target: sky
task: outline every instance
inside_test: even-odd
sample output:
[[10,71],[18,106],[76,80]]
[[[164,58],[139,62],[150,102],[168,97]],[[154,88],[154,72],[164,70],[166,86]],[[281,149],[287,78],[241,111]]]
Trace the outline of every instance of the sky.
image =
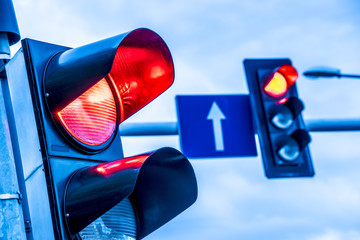
[[[147,27],[158,33],[167,43],[172,54],[175,66],[175,81],[172,87],[142,110],[130,118],[127,122],[177,122],[175,95],[236,94],[248,94],[242,61],[246,58],[290,58],[300,74],[312,66],[329,66],[339,68],[344,73],[360,74],[360,2],[356,0],[252,0],[226,0],[138,1],[109,0],[105,1],[33,0],[13,0],[22,38],[30,38],[71,47],[80,46],[141,27]],[[199,193],[197,202],[183,213],[146,238],[150,240],[175,239],[218,239],[239,240],[268,239],[351,240],[360,239],[360,176],[358,172],[360,165],[360,132],[312,132],[310,148],[316,175],[312,178],[268,180],[264,175],[261,157],[237,158],[190,159],[197,177]],[[300,76],[297,85],[299,94],[305,105],[304,119],[360,119],[360,81],[349,79],[330,79],[310,80]],[[125,155],[129,156],[166,146],[180,149],[178,136],[122,137]],[[10,49],[14,54],[21,45],[17,44]]]

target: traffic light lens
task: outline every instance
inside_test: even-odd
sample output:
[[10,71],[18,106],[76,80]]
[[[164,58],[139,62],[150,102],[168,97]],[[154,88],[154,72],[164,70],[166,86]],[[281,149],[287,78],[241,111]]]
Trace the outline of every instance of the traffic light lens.
[[293,119],[293,114],[289,108],[285,106],[281,106],[283,107],[272,117],[271,121],[273,125],[279,129],[286,129],[290,127],[293,122],[294,118]]
[[278,153],[281,158],[286,161],[292,162],[296,160],[299,157],[300,153],[300,147],[297,141],[292,138],[289,138],[289,141],[283,146],[279,149]]
[[172,85],[174,78],[174,69],[171,54],[164,41],[155,33],[147,29],[137,29],[127,35],[118,48],[115,57],[112,68],[108,76],[114,83],[117,88],[120,101],[120,122],[125,120],[154,99]]
[[114,97],[108,82],[104,79],[103,79],[89,89],[57,113],[58,118],[62,125],[71,136],[82,143],[93,146],[98,146],[106,142],[112,135],[116,126],[117,118],[117,112]]
[[79,232],[80,238],[84,240],[87,239],[107,239],[122,240],[124,239],[129,240],[133,240],[137,239],[137,227],[135,213],[131,203],[129,199],[125,198],[124,200],[100,217],[90,224],[85,228]]
[[266,93],[272,97],[280,97],[284,95],[286,93],[288,86],[287,82],[285,78],[281,73],[277,72],[275,72],[270,80],[267,84],[264,89]]

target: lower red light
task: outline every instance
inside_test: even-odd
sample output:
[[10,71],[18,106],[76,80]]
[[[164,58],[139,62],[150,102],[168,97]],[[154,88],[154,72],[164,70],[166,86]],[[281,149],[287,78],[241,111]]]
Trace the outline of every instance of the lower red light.
[[84,144],[92,146],[98,146],[105,143],[113,134],[116,127],[117,119],[117,111],[114,96],[108,83],[104,78],[97,83],[57,113],[57,116],[63,126],[72,137]]

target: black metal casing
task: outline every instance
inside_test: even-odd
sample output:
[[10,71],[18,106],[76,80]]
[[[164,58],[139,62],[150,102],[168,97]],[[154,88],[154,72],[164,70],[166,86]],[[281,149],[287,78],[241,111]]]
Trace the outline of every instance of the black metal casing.
[[[131,168],[116,172],[109,175],[103,175],[95,170],[97,165],[90,167],[80,169],[71,176],[65,191],[65,200],[64,212],[69,215],[67,222],[67,226],[71,233],[77,233],[101,215],[126,197],[129,197],[133,205],[138,221],[138,236],[140,240],[169,221],[180,213],[194,203],[197,197],[197,188],[195,174],[188,160],[183,154],[176,150],[171,148],[162,148],[150,154],[140,168]],[[102,208],[97,208],[93,206],[102,206]]]
[[[67,239],[67,234],[64,230],[61,206],[62,206],[63,192],[67,180],[72,173],[81,167],[97,164],[101,162],[121,159],[123,155],[120,135],[117,133],[109,147],[103,151],[97,154],[90,154],[85,150],[81,150],[70,143],[74,140],[68,138],[57,126],[47,108],[44,92],[44,76],[45,70],[50,59],[57,54],[70,49],[70,48],[29,39],[24,39],[22,42],[29,80],[30,89],[32,97],[39,138],[46,176],[47,177],[49,198],[51,204],[55,239]],[[109,55],[109,59],[113,56]]]
[[[108,184],[118,185],[118,193],[111,193],[104,191],[101,199],[110,199],[101,205],[102,201],[98,199],[86,198],[86,190],[81,189],[84,200],[96,205],[88,206],[91,212],[88,220],[82,215],[73,222],[65,217],[65,208],[70,208],[72,213],[84,210],[78,202],[70,200],[73,192],[80,191],[76,187],[79,174],[100,163],[123,159],[123,151],[118,127],[111,140],[103,148],[90,151],[78,145],[58,127],[48,109],[56,109],[68,103],[109,73],[118,46],[128,33],[127,33],[74,49],[29,39],[22,40],[22,44],[29,82],[42,156],[48,190],[55,239],[77,239],[76,233],[86,226],[81,223],[77,226],[66,226],[80,220],[89,223],[117,204],[125,197],[129,197],[135,209],[138,220],[138,236],[140,240],[190,206],[197,199],[197,186],[194,172],[188,160],[179,151],[169,148],[160,149],[152,154],[140,168],[127,170],[121,173],[111,180],[100,179],[97,183],[92,176],[88,175],[88,188],[93,190],[102,185],[103,189]],[[50,79],[48,83],[45,83],[46,79]]]
[[[290,136],[291,133],[298,129],[305,129],[305,125],[301,113],[297,116],[291,126],[287,130],[277,128],[271,123],[271,119],[273,112],[279,104],[279,99],[275,99],[267,95],[264,91],[266,76],[272,73],[277,68],[286,64],[292,65],[289,59],[244,59],[244,65],[250,96],[250,100],[257,133],[259,137],[259,141],[261,146],[262,157],[265,173],[268,178],[298,177],[313,176],[314,172],[308,145],[300,152],[300,156],[295,161],[291,162],[284,161],[277,153],[280,146],[285,143]],[[282,98],[298,98],[296,84],[293,84]]]

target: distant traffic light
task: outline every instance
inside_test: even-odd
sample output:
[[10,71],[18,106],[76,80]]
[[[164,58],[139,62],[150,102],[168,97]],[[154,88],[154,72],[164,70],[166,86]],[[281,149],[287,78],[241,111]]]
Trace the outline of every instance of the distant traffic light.
[[262,157],[266,176],[270,178],[290,177],[313,176],[314,172],[312,162],[308,145],[311,140],[309,134],[306,130],[301,113],[304,109],[304,105],[298,97],[295,81],[299,78],[296,70],[288,59],[245,59],[244,64],[248,86],[249,87],[251,104],[261,147]]
[[137,29],[133,31],[74,49],[28,39],[22,40],[22,48],[6,66],[9,94],[12,105],[14,128],[18,142],[18,154],[23,166],[31,219],[31,227],[35,239],[141,239],[160,227],[194,203],[197,196],[197,186],[194,172],[189,162],[183,154],[172,148],[163,148],[153,152],[124,159],[118,125],[150,102],[172,85],[174,78],[174,68],[171,54],[164,41],[153,31],[146,29]]

